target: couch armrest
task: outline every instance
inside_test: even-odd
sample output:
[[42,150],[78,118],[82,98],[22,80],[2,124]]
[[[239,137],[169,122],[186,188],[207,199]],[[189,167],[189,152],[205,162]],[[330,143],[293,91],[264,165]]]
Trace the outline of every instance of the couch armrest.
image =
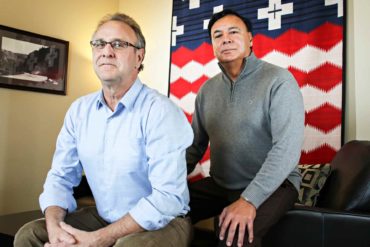
[[352,246],[361,247],[366,247],[370,246],[370,236],[369,232],[370,226],[370,214],[360,214],[342,211],[337,211],[326,209],[306,207],[297,207],[287,212],[285,216],[269,231],[264,240],[263,247],[294,247],[298,246],[303,247],[342,247]]

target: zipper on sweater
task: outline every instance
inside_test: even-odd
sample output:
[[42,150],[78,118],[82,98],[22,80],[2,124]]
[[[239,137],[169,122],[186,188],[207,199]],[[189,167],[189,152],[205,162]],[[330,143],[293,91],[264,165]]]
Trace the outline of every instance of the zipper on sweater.
[[235,87],[235,82],[231,81],[230,96],[230,102],[233,102],[234,91]]

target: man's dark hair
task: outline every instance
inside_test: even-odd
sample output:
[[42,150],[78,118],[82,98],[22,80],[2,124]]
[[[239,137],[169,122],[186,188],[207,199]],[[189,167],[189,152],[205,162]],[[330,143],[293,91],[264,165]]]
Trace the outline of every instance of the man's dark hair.
[[211,29],[215,22],[224,17],[229,15],[233,15],[237,17],[243,21],[246,27],[248,32],[252,32],[252,26],[251,21],[247,18],[242,16],[238,13],[237,12],[230,9],[226,9],[222,11],[214,14],[213,14],[209,22],[208,27],[208,33],[210,38],[212,39],[211,33]]

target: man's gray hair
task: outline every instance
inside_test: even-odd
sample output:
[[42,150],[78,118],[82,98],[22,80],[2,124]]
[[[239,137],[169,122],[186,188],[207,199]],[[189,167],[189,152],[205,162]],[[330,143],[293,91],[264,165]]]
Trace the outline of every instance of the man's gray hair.
[[[133,29],[137,38],[137,43],[135,44],[139,49],[143,48],[144,50],[144,56],[145,54],[145,46],[146,44],[144,35],[143,35],[140,27],[134,19],[127,15],[122,13],[117,13],[105,15],[98,24],[96,30],[94,31],[94,35],[100,27],[104,24],[110,21],[118,21],[124,23]],[[138,69],[140,72],[144,67],[142,63]]]

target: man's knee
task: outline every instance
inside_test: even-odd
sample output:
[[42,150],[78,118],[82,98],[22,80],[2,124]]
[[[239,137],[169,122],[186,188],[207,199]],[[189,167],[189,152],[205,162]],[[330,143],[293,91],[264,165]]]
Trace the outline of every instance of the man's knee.
[[169,245],[167,246],[190,246],[190,244],[193,238],[193,228],[191,220],[189,217],[181,218],[183,217],[177,217],[169,223],[168,228],[168,232],[165,237],[167,236],[171,239],[170,243],[174,243]]
[[47,232],[46,228],[45,221],[44,219],[40,219],[28,223],[21,227],[16,234],[14,240],[14,247],[43,246],[43,243],[47,242]]
[[173,220],[165,227],[162,229],[131,234],[118,240],[114,246],[117,247],[123,246],[128,247],[140,246],[147,247],[185,247],[190,245],[192,238],[192,226],[189,218],[182,218],[178,217]]

